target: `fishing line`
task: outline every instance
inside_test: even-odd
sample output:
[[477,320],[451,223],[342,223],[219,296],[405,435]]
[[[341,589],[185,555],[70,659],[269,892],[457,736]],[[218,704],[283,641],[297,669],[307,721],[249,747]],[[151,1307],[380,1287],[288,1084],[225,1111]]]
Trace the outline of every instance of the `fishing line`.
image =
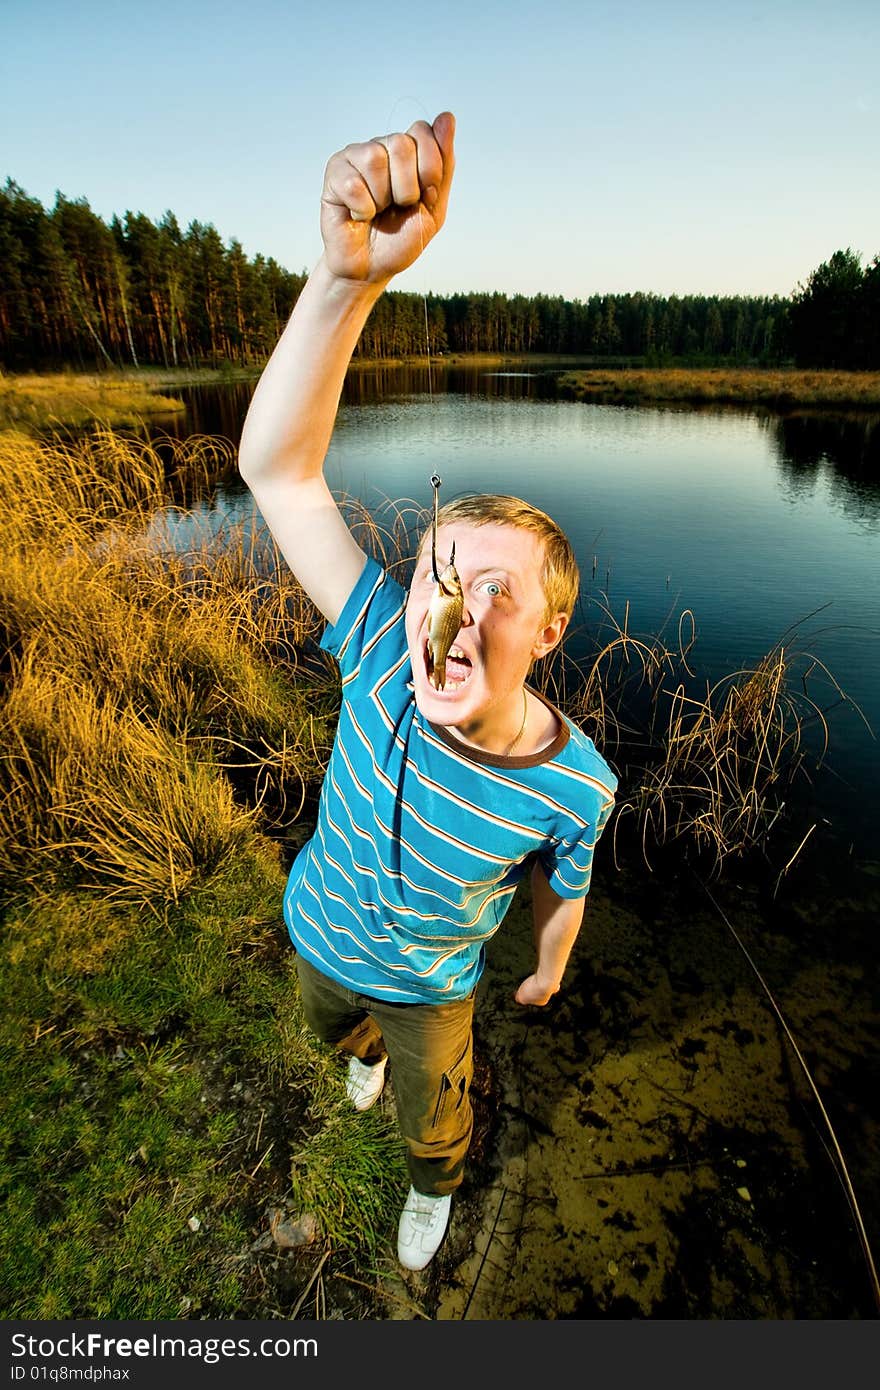
[[[434,399],[430,337],[429,314],[426,291],[422,291],[425,350],[429,407],[433,416]],[[388,131],[393,130],[395,114],[402,103],[410,103],[416,110],[418,119],[424,120],[430,127],[432,122],[423,101],[411,96],[400,96],[395,100],[386,118],[385,127]],[[442,481],[435,472],[429,479],[434,490],[433,507],[432,564],[434,581],[438,581],[439,575],[436,560],[436,543],[438,491]],[[417,209],[420,245],[419,258],[423,255],[426,245],[425,238],[424,215],[430,215],[428,209],[423,205],[421,189]]]
[[[429,399],[429,411],[433,419],[434,413],[434,392],[433,394],[429,317],[426,291],[422,291],[428,395]],[[439,584],[439,573],[437,565],[436,544],[438,524],[440,477],[435,471],[430,479],[433,492],[432,551],[432,575],[434,582]],[[423,215],[430,215],[422,201],[420,192],[420,199],[417,209],[420,243],[420,259],[425,249],[425,232]],[[453,541],[449,563],[454,566],[455,546]]]
[[[395,100],[386,120],[386,130],[391,131],[394,127],[394,116],[399,106],[404,103],[410,103],[417,109],[418,119],[424,120],[430,127],[432,123],[423,103],[415,97],[409,96],[401,96]],[[429,402],[434,400],[432,387],[429,324],[427,293],[422,292],[425,331]],[[424,229],[421,196],[418,207],[418,215],[420,238],[420,258],[425,248]]]
[[436,547],[436,541],[438,525],[439,493],[441,482],[440,476],[435,473],[431,475],[430,481],[434,490],[433,503],[432,546],[432,576],[435,582],[439,584],[439,573],[437,568]]
[[[433,415],[433,395],[431,369],[430,335],[427,299],[427,293],[422,291],[426,352],[427,378],[429,401],[429,406]],[[423,205],[420,198],[418,209],[418,215],[420,239],[420,259],[425,249],[424,230],[422,211]],[[434,474],[431,480],[433,486],[438,487],[439,481],[434,485]]]
[[851,1211],[855,1220],[857,1231],[870,1276],[875,1301],[880,1310],[880,1281],[858,1203],[841,1148],[813,1077],[789,1027],[767,984],[740,937],[704,882],[694,874],[718,914],[732,935],[762,987],[795,1054],[817,1103],[821,1114],[829,1133],[839,1167],[839,1173]]
[[[433,489],[432,557],[432,575],[435,583],[439,584],[439,574],[436,555],[436,541],[438,526],[439,492],[442,481],[436,472],[431,475],[430,482]],[[430,415],[434,418],[434,404],[431,373],[430,341],[427,296],[423,291],[424,320],[426,348],[427,377]],[[424,227],[422,217],[422,205],[420,200],[418,211],[421,247],[420,256],[424,250]],[[455,546],[453,542],[449,564],[454,564]]]
[[430,125],[431,121],[424,103],[420,99],[413,96],[401,95],[394,102],[387,117],[385,125],[386,130],[392,131],[395,114],[400,106],[405,103],[410,103],[416,110],[419,119],[423,119]]
[[508,1190],[505,1186],[502,1191],[491,1230],[488,1237],[468,1298],[463,1311],[460,1316],[460,1320],[466,1319],[472,1301],[492,1244],[495,1236],[504,1203],[508,1194]]
[[[428,652],[434,686],[439,690],[445,687],[445,664],[455,636],[461,626],[463,603],[460,580],[454,567],[455,545],[453,540],[449,561],[444,567],[442,581],[437,564],[436,545],[438,526],[440,476],[433,472],[430,480],[433,490],[432,555],[432,575],[435,587],[427,611]],[[431,211],[425,203],[422,182],[427,172],[417,168],[418,192],[416,204],[397,208],[399,230],[405,229],[413,214],[418,222],[419,250],[417,259],[422,256],[427,244],[425,218],[431,218]],[[434,409],[429,316],[426,290],[422,292],[429,407]],[[401,101],[411,98],[399,98],[392,107],[386,126],[392,126],[394,112]],[[388,136],[375,138],[385,145],[389,161]],[[426,116],[421,116],[427,125],[431,124]],[[416,144],[417,166],[419,148]]]

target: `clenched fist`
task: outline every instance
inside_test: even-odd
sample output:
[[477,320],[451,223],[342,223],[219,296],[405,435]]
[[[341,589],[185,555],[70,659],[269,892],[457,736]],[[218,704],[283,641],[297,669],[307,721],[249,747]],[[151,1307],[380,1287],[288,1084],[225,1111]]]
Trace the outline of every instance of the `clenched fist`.
[[455,163],[454,150],[455,119],[448,111],[438,115],[432,125],[417,120],[405,133],[397,133],[350,145],[333,155],[326,166],[321,202],[321,230],[328,269],[338,278],[374,284],[384,282],[413,263],[444,224]]

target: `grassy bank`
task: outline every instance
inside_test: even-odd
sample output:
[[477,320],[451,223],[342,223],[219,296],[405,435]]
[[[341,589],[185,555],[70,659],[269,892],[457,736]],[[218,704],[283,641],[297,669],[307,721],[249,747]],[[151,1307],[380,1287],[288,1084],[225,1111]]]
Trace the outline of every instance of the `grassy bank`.
[[560,378],[560,390],[576,399],[624,403],[652,402],[711,403],[737,403],[747,405],[760,405],[779,410],[803,407],[880,410],[880,372],[806,371],[793,369],[673,368],[614,369],[591,368],[564,373]]
[[[259,551],[244,526],[218,537],[192,535],[184,554],[163,543],[154,512],[165,498],[169,468],[148,446],[100,431],[75,445],[40,444],[21,434],[0,435],[0,531],[5,559],[0,587],[4,682],[0,711],[0,882],[5,906],[0,947],[4,1087],[0,1110],[0,1187],[5,1202],[0,1314],[18,1317],[288,1316],[328,1250],[334,1250],[335,1305],[358,1317],[371,1295],[343,1278],[353,1259],[369,1265],[392,1227],[404,1184],[400,1141],[381,1112],[362,1122],[344,1101],[341,1063],[308,1037],[279,914],[286,868],[304,833],[299,820],[325,768],[338,698],[336,674],[310,652],[316,617],[290,578],[266,582],[274,556]],[[226,467],[224,445],[193,441],[180,447],[170,472],[193,480]]]
[[143,419],[177,414],[185,409],[183,402],[174,397],[162,394],[148,376],[130,376],[126,374],[90,374],[67,372],[41,374],[11,375],[0,372],[0,429],[14,428],[34,435],[55,428],[81,428],[97,420],[108,426],[115,427],[138,425]]
[[346,1316],[362,1316],[363,1291],[342,1279],[358,1250],[364,1263],[386,1234],[403,1180],[401,1144],[383,1111],[358,1118],[345,1103],[339,1065],[312,1038],[302,1020],[291,957],[279,937],[278,908],[283,881],[277,858],[254,843],[163,918],[82,889],[32,895],[8,912],[3,929],[0,986],[5,1081],[1,1125],[4,1232],[0,1262],[3,1317],[47,1318],[289,1317],[322,1256],[333,1249],[335,1285]]
[[[731,368],[633,367],[623,362],[610,365],[583,365],[583,358],[566,359],[542,354],[482,354],[448,354],[431,359],[431,369],[439,374],[451,368],[525,372],[558,368],[561,393],[575,399],[616,403],[679,402],[683,404],[730,403],[788,410],[798,408],[880,410],[880,373]],[[36,435],[56,428],[77,429],[97,420],[110,427],[128,427],[186,409],[182,401],[166,392],[187,387],[257,382],[261,369],[226,366],[219,368],[130,368],[107,374],[66,372],[22,375],[0,374],[0,428],[16,428]],[[379,359],[354,357],[351,371],[426,365],[425,356]]]

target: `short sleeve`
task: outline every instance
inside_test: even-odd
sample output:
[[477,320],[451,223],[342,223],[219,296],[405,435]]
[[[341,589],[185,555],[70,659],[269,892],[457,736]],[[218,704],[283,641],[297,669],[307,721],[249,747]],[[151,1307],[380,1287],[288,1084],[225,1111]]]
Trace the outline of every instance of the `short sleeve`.
[[386,661],[389,644],[406,645],[403,630],[405,595],[403,590],[372,557],[368,557],[363,570],[336,623],[325,628],[319,645],[338,660],[344,689],[356,682],[365,668],[375,663],[380,648],[382,661]]
[[610,792],[604,796],[597,790],[593,796],[595,803],[593,810],[584,821],[572,826],[571,832],[539,851],[538,857],[551,888],[563,899],[578,899],[586,896],[590,890],[594,850],[611,816],[614,805],[614,795]]

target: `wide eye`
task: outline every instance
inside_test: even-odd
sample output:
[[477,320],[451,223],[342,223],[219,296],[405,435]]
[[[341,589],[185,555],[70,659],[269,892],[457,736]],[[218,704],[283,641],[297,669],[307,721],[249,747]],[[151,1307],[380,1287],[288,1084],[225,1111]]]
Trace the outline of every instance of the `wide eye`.
[[503,592],[502,587],[497,581],[487,581],[485,585],[485,592],[491,597],[501,596],[502,592]]

